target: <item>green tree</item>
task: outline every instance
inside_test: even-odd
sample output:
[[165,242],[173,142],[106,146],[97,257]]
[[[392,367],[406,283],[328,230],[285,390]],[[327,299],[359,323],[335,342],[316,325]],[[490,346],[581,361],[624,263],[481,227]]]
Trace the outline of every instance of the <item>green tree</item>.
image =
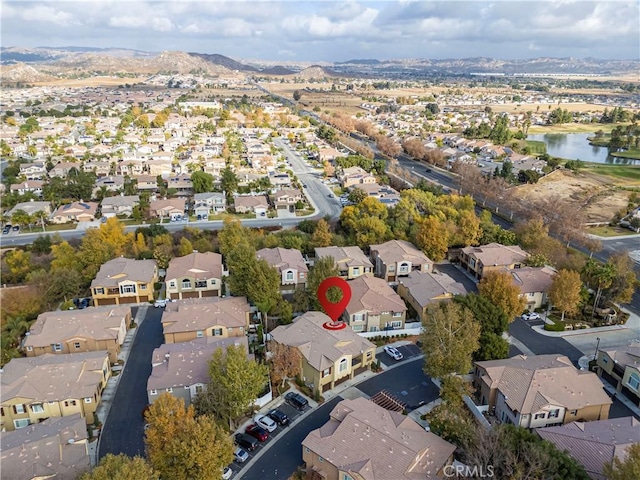
[[259,310],[263,314],[265,327],[269,332],[268,314],[279,304],[282,299],[282,295],[279,289],[281,279],[280,275],[276,269],[272,267],[263,259],[257,260],[254,256],[249,264],[249,271],[246,277],[251,279],[246,286],[247,297]]
[[419,226],[415,235],[415,241],[417,246],[434,262],[438,262],[445,259],[448,251],[449,235],[438,217],[432,215],[427,217],[419,223]]
[[478,341],[480,333],[480,325],[474,320],[471,312],[456,303],[443,303],[429,309],[423,323],[424,331],[422,335],[423,351],[425,355],[424,370],[427,375],[436,378],[441,378],[454,373],[466,374],[471,370],[472,362],[472,355],[479,347]]
[[598,307],[603,290],[608,289],[612,285],[616,275],[615,265],[611,263],[602,264],[590,258],[586,263],[581,273],[584,275],[589,286],[596,289],[596,293],[594,297],[593,312]]
[[45,292],[45,297],[49,304],[61,300],[68,301],[78,295],[83,285],[83,280],[82,276],[78,270],[70,268],[57,268],[55,271],[55,275],[51,275],[50,281]]
[[33,268],[31,261],[31,254],[21,249],[16,249],[8,252],[5,256],[5,261],[11,275],[11,283],[22,283]]
[[204,193],[213,191],[213,187],[214,179],[213,175],[202,171],[196,171],[191,174],[191,179],[194,193]]
[[495,271],[489,271],[483,277],[478,286],[479,293],[486,298],[492,303],[502,309],[510,321],[523,312],[526,302],[522,296],[519,287],[514,284],[511,274],[507,272]]
[[502,337],[503,332],[508,328],[508,318],[501,308],[495,305],[486,298],[474,293],[463,296],[455,296],[454,301],[471,311],[475,320],[480,324],[481,330],[479,340],[480,348],[473,354],[474,360],[479,361],[507,358],[508,354],[509,346],[508,342]]
[[233,199],[233,193],[237,191],[239,181],[237,175],[233,171],[230,166],[226,166],[224,170],[222,171],[221,176],[220,184],[222,189],[226,196],[227,204],[231,204]]
[[210,415],[202,415],[196,418],[193,406],[185,408],[184,401],[164,392],[149,408],[145,415],[149,427],[144,434],[148,461],[161,478],[180,480],[200,479],[205,480],[218,480],[224,467],[233,461],[233,447],[231,439],[225,430],[217,424]]
[[582,282],[579,273],[571,270],[560,269],[554,277],[553,281],[548,293],[552,304],[562,312],[562,316],[561,320],[564,321],[564,317],[567,312],[571,315],[577,313],[581,299]]
[[201,414],[209,414],[227,423],[232,427],[236,421],[253,408],[253,403],[268,383],[268,366],[256,362],[252,359],[247,357],[247,351],[241,346],[229,346],[226,350],[220,349],[215,351],[209,364],[209,373],[210,381],[206,390],[197,396],[194,403],[197,412]]
[[[339,270],[333,257],[323,257],[316,260],[314,266],[309,272],[307,280],[307,293],[309,301],[309,306],[311,310],[317,311],[321,311],[322,308],[317,296],[317,291],[319,286],[326,278],[339,276]],[[336,298],[330,295],[333,293],[330,290],[327,295],[330,300],[334,302],[339,300],[342,297]]]
[[311,245],[314,247],[326,247],[331,245],[332,238],[332,234],[328,222],[324,219],[320,219],[315,227],[315,228],[311,237]]
[[636,478],[640,478],[640,443],[634,443],[627,448],[626,456],[623,460],[615,456],[611,465],[605,464],[602,472],[607,479],[612,480],[626,480]]
[[60,269],[69,269],[81,272],[83,268],[80,260],[75,249],[66,241],[61,242],[63,243],[51,246],[51,250],[53,255],[53,259],[51,263],[51,272],[53,273]]
[[607,263],[613,266],[615,270],[615,275],[610,286],[605,293],[607,299],[615,303],[630,303],[636,288],[640,288],[640,283],[636,276],[633,262],[625,252],[619,252],[610,256]]
[[180,257],[188,255],[192,253],[194,249],[193,248],[191,241],[187,238],[186,237],[182,237],[179,242],[178,247],[178,256]]
[[155,480],[160,480],[159,474],[141,457],[137,456],[132,458],[122,454],[116,455],[108,454],[101,458],[99,463],[93,470],[82,475],[78,480],[132,480],[136,479]]
[[363,189],[356,187],[349,192],[348,199],[351,203],[357,204],[364,200],[364,199],[368,197],[368,195]]

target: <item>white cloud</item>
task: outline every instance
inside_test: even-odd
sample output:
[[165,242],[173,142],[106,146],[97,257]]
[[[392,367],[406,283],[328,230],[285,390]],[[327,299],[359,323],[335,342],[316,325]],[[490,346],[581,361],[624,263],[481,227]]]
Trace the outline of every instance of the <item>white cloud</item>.
[[23,20],[30,22],[34,22],[51,23],[62,26],[68,26],[79,23],[74,19],[74,15],[65,11],[59,10],[49,6],[37,5],[37,6],[29,8],[23,11],[22,16]]

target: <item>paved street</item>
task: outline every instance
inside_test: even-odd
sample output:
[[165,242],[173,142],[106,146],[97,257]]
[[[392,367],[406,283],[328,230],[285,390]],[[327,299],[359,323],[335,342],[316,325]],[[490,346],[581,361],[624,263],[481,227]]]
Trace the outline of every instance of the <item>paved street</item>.
[[123,453],[130,456],[139,455],[144,456],[144,421],[142,415],[144,407],[148,404],[146,387],[148,379],[151,373],[151,358],[153,350],[163,342],[162,327],[160,321],[161,315],[163,310],[158,308],[147,308],[147,313],[144,321],[140,325],[121,376],[109,413],[102,432],[99,447],[99,459],[108,453],[118,454]]
[[535,354],[556,354],[565,355],[573,362],[577,365],[577,361],[584,354],[572,345],[562,337],[550,337],[542,335],[534,331],[526,322],[517,317],[509,326],[509,334],[524,344]]

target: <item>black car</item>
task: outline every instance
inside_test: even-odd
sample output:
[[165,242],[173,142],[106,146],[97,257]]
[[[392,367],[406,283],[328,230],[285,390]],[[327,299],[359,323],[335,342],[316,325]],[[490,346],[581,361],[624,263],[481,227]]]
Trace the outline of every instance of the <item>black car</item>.
[[285,395],[285,400],[288,404],[301,411],[305,409],[308,405],[308,401],[301,395],[295,392],[290,392]]
[[8,234],[11,230],[11,227],[13,227],[9,224],[7,224],[3,229],[2,233],[4,234]]
[[16,225],[12,227],[12,229],[14,232],[19,231],[20,231],[20,226],[18,225]]
[[288,425],[289,423],[289,419],[287,415],[283,412],[281,410],[275,409],[268,412],[267,416],[273,420],[279,425],[284,427]]
[[258,445],[258,440],[252,436],[244,433],[239,433],[235,435],[235,443],[249,451],[252,451],[256,449]]

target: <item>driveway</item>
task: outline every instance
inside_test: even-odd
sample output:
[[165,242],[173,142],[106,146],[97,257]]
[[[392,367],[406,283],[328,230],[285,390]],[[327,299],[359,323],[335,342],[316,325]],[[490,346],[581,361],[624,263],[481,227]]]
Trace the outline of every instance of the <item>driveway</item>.
[[509,334],[521,342],[536,355],[551,354],[566,355],[573,363],[577,365],[578,360],[583,354],[580,350],[576,348],[562,337],[551,337],[540,334],[536,332],[524,321],[520,318],[516,318],[509,326]]
[[108,453],[117,454],[123,453],[129,456],[145,456],[144,437],[144,421],[142,415],[143,409],[148,403],[146,387],[152,369],[151,360],[153,350],[163,343],[162,327],[160,321],[163,309],[157,308],[147,308],[147,313],[137,332],[119,382],[108,416],[101,434],[98,457],[101,458]]

